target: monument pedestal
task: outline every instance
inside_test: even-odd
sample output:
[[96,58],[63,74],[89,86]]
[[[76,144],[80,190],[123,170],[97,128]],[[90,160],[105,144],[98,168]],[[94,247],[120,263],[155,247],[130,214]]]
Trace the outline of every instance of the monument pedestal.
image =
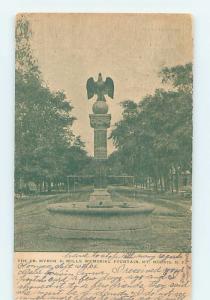
[[99,207],[109,208],[113,207],[111,196],[107,189],[94,189],[94,192],[90,194],[89,202],[87,206],[87,207],[98,208],[96,207],[101,208]]

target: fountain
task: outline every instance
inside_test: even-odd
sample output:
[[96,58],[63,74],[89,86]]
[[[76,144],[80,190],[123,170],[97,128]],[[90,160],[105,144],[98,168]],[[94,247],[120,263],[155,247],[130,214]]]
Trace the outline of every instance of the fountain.
[[93,78],[89,78],[87,82],[87,94],[89,99],[97,94],[97,99],[92,108],[93,113],[89,115],[90,119],[90,124],[94,131],[94,168],[95,172],[94,189],[89,198],[86,202],[69,202],[53,204],[48,206],[49,220],[49,231],[50,235],[60,238],[77,239],[88,239],[131,240],[135,240],[142,231],[149,226],[149,220],[148,215],[152,213],[153,207],[149,204],[132,201],[127,202],[113,201],[107,187],[106,165],[107,157],[107,130],[110,126],[111,114],[108,114],[108,104],[107,106],[105,95],[113,98],[114,94],[114,84],[112,79],[108,77],[104,82],[100,73],[96,82]]

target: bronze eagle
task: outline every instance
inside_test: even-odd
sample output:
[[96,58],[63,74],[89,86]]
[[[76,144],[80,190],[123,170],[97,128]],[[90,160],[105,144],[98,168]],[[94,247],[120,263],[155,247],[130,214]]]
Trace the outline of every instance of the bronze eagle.
[[113,99],[114,95],[114,85],[113,80],[109,77],[107,77],[105,81],[103,81],[101,72],[99,73],[97,82],[96,80],[95,82],[92,76],[87,80],[87,82],[86,86],[88,99],[92,98],[95,94],[96,95],[98,96],[97,101],[106,101],[106,99],[104,95],[108,95],[109,97]]

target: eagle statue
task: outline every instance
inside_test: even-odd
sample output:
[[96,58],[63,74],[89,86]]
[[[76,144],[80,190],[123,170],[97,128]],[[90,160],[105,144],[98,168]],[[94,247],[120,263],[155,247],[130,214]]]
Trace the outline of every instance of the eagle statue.
[[88,99],[92,98],[95,95],[97,95],[97,101],[106,101],[106,99],[104,95],[108,95],[109,97],[113,99],[114,95],[114,85],[113,80],[109,77],[107,77],[105,81],[103,81],[101,72],[99,73],[97,81],[94,81],[93,77],[89,78],[86,85]]

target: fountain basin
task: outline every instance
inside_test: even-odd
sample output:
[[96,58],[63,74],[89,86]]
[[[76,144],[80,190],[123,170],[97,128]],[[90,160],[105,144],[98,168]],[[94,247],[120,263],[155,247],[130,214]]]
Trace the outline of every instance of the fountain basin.
[[135,240],[142,231],[150,227],[150,218],[147,217],[154,209],[151,205],[147,204],[113,202],[113,207],[89,207],[90,202],[78,202],[76,203],[63,203],[50,205],[48,206],[49,222],[49,235],[59,238],[78,239],[103,239],[126,240]]

